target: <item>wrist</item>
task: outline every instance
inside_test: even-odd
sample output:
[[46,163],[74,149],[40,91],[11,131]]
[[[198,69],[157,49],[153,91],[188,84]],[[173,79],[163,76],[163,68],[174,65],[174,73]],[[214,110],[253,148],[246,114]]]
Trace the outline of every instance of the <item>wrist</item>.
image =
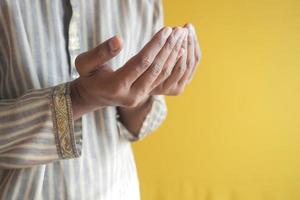
[[140,129],[141,129],[143,122],[144,121],[146,116],[149,112],[150,111],[152,106],[153,100],[152,96],[148,96],[148,97],[143,99],[137,106],[133,107],[118,107],[119,120],[123,123],[128,130],[134,134],[138,134]]
[[84,95],[79,83],[79,79],[76,79],[70,83],[70,95],[72,104],[73,116],[74,120],[78,119],[79,118],[83,115],[94,110],[95,110],[95,106],[94,106],[86,101],[86,97]]
[[140,101],[139,104],[133,107],[118,107],[120,111],[131,112],[133,112],[139,110],[144,110],[149,108],[152,104],[153,100],[152,95],[148,95]]

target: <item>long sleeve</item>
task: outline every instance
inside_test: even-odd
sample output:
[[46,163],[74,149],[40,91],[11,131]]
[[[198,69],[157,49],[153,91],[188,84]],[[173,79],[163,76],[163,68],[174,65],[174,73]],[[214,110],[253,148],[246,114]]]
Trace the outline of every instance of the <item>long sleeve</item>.
[[134,134],[129,131],[122,123],[120,120],[117,121],[118,125],[119,132],[121,136],[132,142],[137,141],[139,141],[143,139],[148,135],[155,131],[161,124],[163,122],[167,115],[167,108],[164,96],[162,95],[154,95],[156,96],[152,96],[153,100],[152,106],[149,112],[144,120],[141,128],[138,134]]
[[32,90],[28,92],[16,99],[0,100],[0,168],[22,168],[47,163],[61,159],[75,158],[80,156],[82,145],[81,118],[73,122],[71,104],[69,82],[52,87],[36,90]]
[[163,5],[162,0],[154,0],[153,19],[152,32],[152,36],[153,35],[164,26],[164,18]]

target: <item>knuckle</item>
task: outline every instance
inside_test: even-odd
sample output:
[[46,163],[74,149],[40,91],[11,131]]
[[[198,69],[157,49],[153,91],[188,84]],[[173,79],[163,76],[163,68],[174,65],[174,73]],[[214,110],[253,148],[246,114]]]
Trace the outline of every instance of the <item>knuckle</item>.
[[175,46],[175,51],[178,52],[179,52],[179,51],[181,48],[181,43],[177,43]]
[[167,45],[165,46],[169,49],[172,49],[174,45],[175,41],[175,37],[174,36],[170,36],[169,40],[167,41]]
[[116,81],[112,88],[112,91],[113,95],[120,96],[123,94],[125,88],[123,82],[119,81]]
[[106,56],[106,55],[105,51],[101,50],[99,50],[95,52],[95,56],[100,63]]
[[122,90],[126,90],[127,91],[130,87],[131,86],[130,81],[126,78],[121,78],[123,79],[118,78],[116,82],[117,82],[118,87]]
[[171,69],[168,68],[164,70],[163,71],[162,73],[164,77],[169,77],[171,74]]
[[200,57],[197,53],[195,56],[195,60],[197,64],[198,63],[200,59]]
[[135,97],[135,99],[139,100],[138,99],[142,97],[147,93],[147,89],[144,87],[140,89],[139,88],[139,92],[138,90]]
[[109,54],[109,49],[107,48],[108,47],[102,44],[101,44],[94,49],[94,53],[100,57],[104,57],[104,56]]
[[141,63],[142,67],[146,67],[145,68],[150,66],[151,64],[150,59],[147,55],[143,55],[138,58],[140,59],[139,62]]
[[157,63],[154,63],[151,69],[152,73],[150,74],[157,75],[161,72],[162,66],[163,65],[159,62],[155,62]]
[[194,41],[192,35],[190,33],[188,36],[187,42],[188,40],[188,45],[193,45]]
[[166,44],[166,45],[165,49],[170,51],[171,49],[172,51],[172,46],[173,46],[171,41],[168,41]]
[[194,66],[194,61],[190,59],[188,59],[186,65],[187,63],[187,67],[190,68]]
[[143,66],[141,66],[141,59],[140,61],[138,57],[137,60],[132,64],[129,65],[131,71],[132,69],[133,73],[137,74],[141,74],[139,73],[143,70]]
[[191,62],[190,59],[187,59],[186,64],[188,68],[191,66]]
[[158,46],[161,47],[164,45],[165,41],[166,40],[162,37],[160,37],[158,41]]
[[178,71],[180,72],[184,72],[186,69],[186,65],[183,64],[178,66]]
[[124,99],[123,98],[122,104],[127,107],[135,107],[138,103],[137,98],[136,100],[135,96],[131,96],[129,97],[128,97]]
[[103,48],[101,45],[97,47],[92,50],[91,53],[92,58],[94,58],[97,62],[101,64],[107,59],[110,57],[110,54],[106,48]]

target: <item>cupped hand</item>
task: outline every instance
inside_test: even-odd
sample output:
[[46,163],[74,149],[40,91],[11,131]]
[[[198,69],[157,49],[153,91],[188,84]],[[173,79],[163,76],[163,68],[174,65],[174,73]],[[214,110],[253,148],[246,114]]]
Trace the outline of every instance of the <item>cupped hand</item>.
[[183,27],[188,30],[188,34],[183,43],[181,51],[179,55],[179,59],[177,59],[175,65],[172,63],[167,64],[168,66],[168,72],[166,80],[162,82],[158,81],[152,85],[153,89],[150,94],[153,95],[168,95],[172,96],[181,94],[184,90],[185,86],[192,80],[193,75],[194,75],[201,58],[201,52],[198,41],[194,26],[191,24],[187,24]]

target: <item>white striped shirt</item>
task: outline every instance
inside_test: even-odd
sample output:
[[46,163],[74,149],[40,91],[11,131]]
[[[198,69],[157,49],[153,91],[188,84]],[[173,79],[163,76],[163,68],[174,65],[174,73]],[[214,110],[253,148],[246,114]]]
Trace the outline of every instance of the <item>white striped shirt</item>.
[[96,46],[113,35],[120,35],[124,42],[124,50],[109,63],[115,68],[121,67],[130,57],[136,54],[151,37],[162,25],[162,6],[160,0],[0,0],[0,199],[11,200],[21,199],[26,200],[46,200],[50,199],[61,200],[65,199],[72,200],[140,200],[139,185],[133,153],[131,147],[131,142],[141,140],[159,126],[166,116],[167,110],[163,96],[154,96],[154,101],[151,109],[144,120],[141,130],[137,136],[129,132],[118,119],[116,107],[107,107],[85,115],[78,120],[73,121],[71,105],[69,83],[78,76],[74,66],[74,60],[77,55]]

